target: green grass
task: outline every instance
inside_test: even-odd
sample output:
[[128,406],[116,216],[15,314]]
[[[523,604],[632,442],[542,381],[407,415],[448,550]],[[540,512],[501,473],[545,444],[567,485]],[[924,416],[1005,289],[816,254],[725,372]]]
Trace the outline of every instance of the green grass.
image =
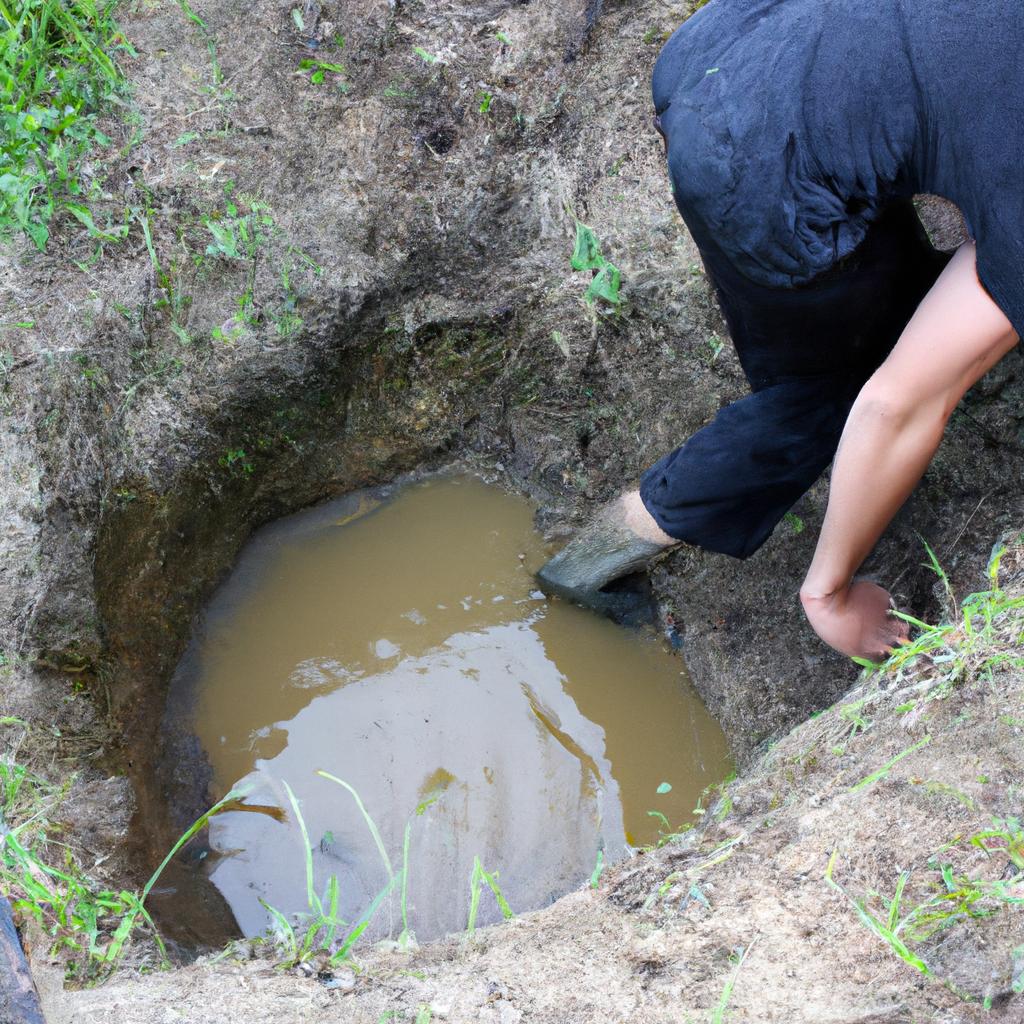
[[[80,864],[71,849],[63,841],[52,816],[74,782],[73,775],[57,786],[9,755],[0,762],[0,891],[9,899],[18,915],[33,920],[50,940],[50,953],[64,958],[68,978],[82,982],[100,981],[118,965],[132,939],[140,932],[153,939],[161,962],[168,960],[165,947],[147,909],[146,900],[172,857],[228,802],[242,795],[233,791],[184,832],[140,891],[110,890],[97,885]],[[27,727],[16,719],[3,719],[0,725]]]
[[946,845],[928,861],[928,874],[923,889],[926,894],[913,903],[904,898],[912,876],[909,870],[900,872],[891,898],[872,890],[861,896],[855,895],[833,878],[839,850],[833,850],[825,875],[826,883],[851,903],[860,922],[898,957],[925,976],[933,976],[934,972],[927,962],[929,940],[960,923],[994,916],[1008,909],[1024,906],[1024,834],[1018,819],[996,820],[994,829],[975,834],[968,842],[991,855],[1007,856],[1016,871],[1010,879],[987,880],[959,872],[940,856],[962,844],[959,838]]
[[112,141],[98,126],[97,117],[125,92],[125,80],[114,59],[118,52],[134,53],[113,20],[114,0],[0,0],[0,200],[0,240],[25,233],[41,251],[46,247],[52,223],[63,213],[71,214],[94,237],[111,241],[124,236],[125,227],[98,227],[88,204],[100,184],[85,171],[85,161]]
[[948,622],[933,625],[898,611],[892,613],[919,631],[912,641],[899,647],[884,663],[862,663],[869,672],[879,672],[893,679],[897,685],[911,681],[926,671],[940,684],[933,696],[943,696],[954,684],[979,678],[991,679],[995,670],[1024,667],[1024,595],[1007,593],[1000,587],[1000,569],[1007,552],[1021,544],[1020,536],[1010,545],[1000,543],[993,549],[987,569],[990,589],[970,594],[958,603],[949,579],[930,547],[925,544],[929,567],[937,575],[946,598]]
[[[1017,589],[1004,590],[999,573],[1009,554],[1019,565],[1022,536],[1008,544],[997,544],[986,567],[989,587],[958,602],[951,583],[931,548],[926,544],[927,566],[935,573],[946,601],[947,621],[935,626],[908,615],[894,612],[913,626],[917,634],[882,664],[866,666],[865,681],[884,677],[886,686],[838,709],[849,739],[872,725],[863,710],[901,701],[893,710],[900,715],[915,711],[921,701],[946,697],[957,687],[996,680],[997,672],[1024,668],[1024,598]],[[993,881],[956,870],[944,856],[964,842],[959,836],[928,860],[928,873],[916,879],[914,899],[907,896],[912,879],[911,871],[900,872],[891,897],[873,890],[857,896],[833,877],[839,850],[833,852],[825,876],[826,883],[850,902],[860,922],[902,960],[927,977],[935,974],[928,962],[930,941],[954,926],[992,916],[1024,905],[1024,829],[1019,818],[994,819],[992,827],[970,836],[966,843],[989,856],[1007,860],[1013,876]],[[929,734],[850,788],[860,790],[885,777],[893,766],[931,741]],[[944,784],[937,791],[973,808],[970,798]]]
[[474,859],[474,866],[470,879],[470,902],[466,932],[467,937],[472,937],[475,931],[483,883],[489,887],[505,920],[511,919],[514,915],[498,884],[497,877],[497,872],[490,873],[485,870],[478,855]]
[[724,1024],[729,1003],[740,972],[756,940],[756,936],[747,946],[740,949],[730,958],[736,966],[727,980],[718,1003],[712,1011],[710,1018],[710,1024]]
[[[328,876],[322,896],[318,893],[314,876],[313,849],[299,802],[288,784],[284,785],[301,838],[306,885],[307,910],[289,917],[263,900],[259,901],[272,918],[268,944],[277,966],[285,968],[316,960],[324,970],[344,965],[357,967],[351,954],[391,894],[398,892],[402,928],[396,943],[398,950],[407,951],[417,943],[409,922],[409,884],[411,831],[414,820],[422,816],[441,796],[437,792],[429,794],[415,809],[404,829],[401,868],[396,871],[379,829],[358,793],[349,783],[326,771],[316,771],[317,775],[338,785],[350,795],[373,841],[388,880],[354,922],[343,921],[338,915],[339,890],[337,876]],[[499,886],[497,872],[487,872],[477,856],[469,881],[470,899],[466,932],[467,939],[474,934],[484,886],[491,890],[505,921],[514,915]]]
[[[170,861],[219,812],[246,795],[241,789],[230,792],[182,834],[140,891],[110,890],[97,885],[62,841],[52,817],[74,781],[73,775],[59,787],[9,757],[0,762],[0,889],[23,919],[33,919],[51,940],[50,953],[64,959],[68,978],[86,984],[102,980],[118,966],[132,941],[141,936],[155,944],[158,963],[167,964],[167,951],[146,906],[147,898]],[[357,967],[352,957],[356,946],[392,894],[399,893],[402,930],[396,945],[406,951],[416,944],[409,922],[408,890],[411,826],[440,797],[433,793],[421,802],[405,826],[401,869],[396,871],[377,827],[357,792],[348,783],[326,772],[317,773],[349,792],[373,839],[388,877],[384,886],[353,921],[342,920],[339,914],[340,891],[337,876],[329,876],[321,892],[316,885],[312,844],[299,801],[288,784],[283,783],[301,842],[307,909],[290,917],[260,899],[272,920],[264,943],[277,967],[286,968],[316,960],[326,970],[345,964]],[[488,872],[477,857],[471,874],[467,936],[474,934],[483,888],[490,888],[505,920],[514,915],[498,884],[497,872]],[[0,727],[28,729],[21,720],[0,718]]]

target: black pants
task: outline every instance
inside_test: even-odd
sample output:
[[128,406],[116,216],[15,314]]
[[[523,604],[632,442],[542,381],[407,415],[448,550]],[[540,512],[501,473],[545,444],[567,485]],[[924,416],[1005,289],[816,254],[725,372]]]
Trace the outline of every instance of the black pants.
[[910,200],[899,200],[888,205],[856,252],[805,286],[791,289],[773,289],[754,284],[731,267],[710,238],[695,237],[753,394],[721,410],[715,419],[642,475],[640,493],[646,507],[665,533],[691,544],[744,559],[758,549],[794,502],[807,491],[833,459],[848,413],[861,387],[888,354],[949,257],[936,251],[930,244]]

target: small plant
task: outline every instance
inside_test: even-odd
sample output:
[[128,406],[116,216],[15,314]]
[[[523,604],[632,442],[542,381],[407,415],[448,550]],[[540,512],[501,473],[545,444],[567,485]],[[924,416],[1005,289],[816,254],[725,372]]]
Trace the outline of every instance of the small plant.
[[207,49],[210,61],[211,71],[211,84],[205,88],[206,92],[213,96],[212,106],[219,107],[222,111],[235,96],[226,86],[217,51],[216,40],[207,23],[193,9],[187,0],[175,0],[189,22],[196,27]]
[[[395,945],[404,952],[415,946],[416,940],[409,923],[408,885],[409,878],[411,833],[415,819],[422,816],[441,797],[438,792],[431,793],[418,805],[406,824],[403,839],[401,869],[396,871],[379,830],[356,790],[347,782],[326,771],[316,771],[317,775],[340,786],[352,797],[376,847],[387,878],[386,883],[353,924],[347,924],[338,917],[338,880],[334,875],[328,877],[322,897],[316,890],[311,842],[298,800],[288,785],[284,785],[300,833],[303,849],[308,911],[295,915],[295,923],[290,922],[281,911],[260,900],[273,919],[272,940],[281,966],[291,966],[321,957],[328,968],[351,962],[353,949],[390,895],[399,893],[402,930]],[[470,882],[471,896],[468,929],[471,935],[475,927],[482,885],[486,883],[491,889],[505,918],[512,917],[512,912],[497,883],[497,873],[487,873],[477,857]]]
[[[933,857],[928,860],[928,868],[939,876],[930,886],[933,893],[908,908],[903,898],[912,873],[908,870],[901,872],[891,899],[872,891],[863,897],[854,896],[834,879],[834,870],[839,851],[835,849],[831,855],[825,875],[826,883],[851,903],[859,920],[905,962],[926,976],[933,976],[933,971],[917,948],[939,933],[965,921],[990,917],[1011,906],[1024,906],[1024,872],[1014,859],[1018,873],[1014,879],[992,881],[974,878],[962,872],[956,872],[951,864]],[[1006,850],[1000,843],[1005,839],[1012,845],[1014,824],[1009,831],[998,830],[976,834],[971,843],[991,853],[990,841],[997,836],[997,849]],[[960,844],[958,839],[942,848],[944,852]]]
[[[309,72],[309,82],[314,85],[324,84],[327,74],[340,76],[345,74],[346,68],[342,64],[311,58],[303,58],[300,62],[299,68],[300,72]],[[348,85],[343,81],[339,80],[337,84],[340,91],[348,92]]]
[[805,524],[802,518],[791,512],[787,512],[784,517],[784,520],[794,534],[799,534],[803,532],[805,528]]
[[149,257],[153,272],[153,278],[159,290],[159,295],[153,302],[152,309],[157,310],[166,310],[170,319],[169,326],[171,331],[183,345],[190,345],[192,340],[185,326],[188,308],[192,299],[178,287],[178,265],[172,260],[165,268],[158,256],[152,233],[152,220],[153,212],[149,204],[149,198],[147,194],[147,207],[143,210],[136,209],[131,211],[131,217],[139,225]]
[[592,229],[576,219],[576,239],[571,261],[572,268],[577,271],[592,271],[592,280],[584,296],[585,300],[592,305],[599,299],[608,303],[617,310],[622,306],[620,291],[621,275],[618,268],[604,258],[598,238]]
[[247,476],[254,472],[254,464],[244,448],[233,448],[225,451],[217,461],[220,466],[233,472],[239,472]]
[[242,292],[236,299],[237,311],[233,317],[237,330],[226,330],[222,327],[219,335],[214,331],[215,340],[232,341],[234,336],[243,333],[245,328],[257,322],[255,310],[255,278],[260,255],[269,244],[276,227],[268,205],[251,195],[240,195],[234,199],[234,182],[227,182],[224,187],[226,200],[223,214],[213,214],[203,218],[203,223],[214,239],[205,249],[206,256],[247,265],[247,278]]
[[274,223],[267,204],[252,196],[239,195],[236,203],[234,197],[235,183],[228,181],[224,187],[226,201],[223,215],[215,214],[203,218],[203,223],[213,237],[213,241],[206,247],[206,255],[235,261],[252,262],[269,240]]
[[756,936],[746,947],[738,947],[730,956],[730,962],[735,965],[734,969],[727,980],[718,1003],[712,1012],[710,1018],[710,1024],[724,1024],[729,1003],[741,970],[756,940]]
[[1024,873],[1024,829],[1019,818],[1010,817],[1006,819],[996,819],[994,823],[996,827],[992,830],[984,831],[973,836],[971,840],[972,844],[983,850],[990,855],[997,852],[1005,855],[1018,873]]
[[931,695],[943,696],[957,683],[980,677],[991,678],[994,670],[1024,667],[1024,595],[1010,596],[999,585],[1000,566],[1008,551],[1022,542],[1019,536],[1011,545],[997,544],[992,552],[987,571],[991,589],[968,595],[958,606],[948,577],[930,546],[924,543],[928,559],[927,565],[937,576],[946,595],[950,621],[935,626],[897,610],[892,613],[918,630],[918,635],[910,642],[898,647],[884,663],[874,663],[860,659],[852,659],[870,672],[880,671],[900,682],[920,672],[922,664],[937,669],[938,682]]
[[[99,889],[83,870],[69,849],[56,839],[57,830],[49,818],[74,783],[74,775],[57,786],[9,758],[0,762],[0,892],[8,897],[18,915],[33,920],[51,941],[51,955],[62,953],[69,957],[68,974],[86,981],[100,979],[115,969],[133,935],[141,930],[151,936],[166,963],[166,949],[144,904],[171,859],[224,805],[243,795],[234,791],[203,815],[179,838],[140,892]],[[0,725],[28,727],[18,719],[4,718]]]
[[485,882],[493,894],[504,919],[508,920],[512,918],[514,914],[503,894],[497,880],[497,872],[490,873],[485,870],[477,855],[474,859],[474,866],[470,879],[470,903],[466,931],[467,937],[472,937],[475,931],[482,886]]

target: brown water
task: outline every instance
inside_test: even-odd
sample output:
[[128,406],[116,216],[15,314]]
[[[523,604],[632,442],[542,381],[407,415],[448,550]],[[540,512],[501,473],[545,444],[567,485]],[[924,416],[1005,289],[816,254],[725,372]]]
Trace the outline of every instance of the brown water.
[[[338,876],[342,917],[353,921],[388,881],[388,870],[351,794],[315,772],[325,770],[352,785],[377,825],[394,872],[401,871],[406,823],[409,827],[408,915],[421,939],[465,928],[474,857],[493,873],[516,912],[539,907],[591,877],[600,851],[606,863],[659,836],[658,810],[675,825],[687,821],[703,787],[724,777],[729,767],[725,737],[691,690],[681,661],[660,642],[538,593],[531,575],[549,555],[534,529],[530,504],[470,476],[410,483],[388,499],[358,494],[281,521],[257,534],[211,605],[172,686],[172,707],[191,708],[192,727],[213,766],[213,800],[240,784],[250,787],[244,808],[217,815],[211,823],[207,870],[247,935],[259,934],[271,921],[259,898],[287,915],[307,908],[304,844],[284,783],[295,791],[310,838],[317,890]],[[379,911],[370,932],[378,937],[401,929],[398,886]],[[485,892],[479,923],[497,919],[495,901]]]

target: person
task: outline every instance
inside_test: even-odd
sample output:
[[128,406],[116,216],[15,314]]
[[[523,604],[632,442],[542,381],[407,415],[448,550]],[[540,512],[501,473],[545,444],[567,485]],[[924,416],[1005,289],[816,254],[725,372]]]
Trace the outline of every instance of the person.
[[[671,35],[652,74],[656,126],[664,140],[674,197],[713,284],[751,392],[644,473],[639,486],[612,503],[538,573],[542,587],[598,607],[606,584],[681,541],[744,559],[758,549],[787,511],[833,461],[829,499],[817,547],[799,594],[803,609],[820,638],[847,655],[878,659],[907,635],[885,589],[854,575],[931,461],[952,411],[968,388],[1016,344],[1024,321],[1024,62],[1024,6],[993,0],[712,0]],[[959,205],[971,239],[950,257],[931,247],[911,197],[934,193]]]

